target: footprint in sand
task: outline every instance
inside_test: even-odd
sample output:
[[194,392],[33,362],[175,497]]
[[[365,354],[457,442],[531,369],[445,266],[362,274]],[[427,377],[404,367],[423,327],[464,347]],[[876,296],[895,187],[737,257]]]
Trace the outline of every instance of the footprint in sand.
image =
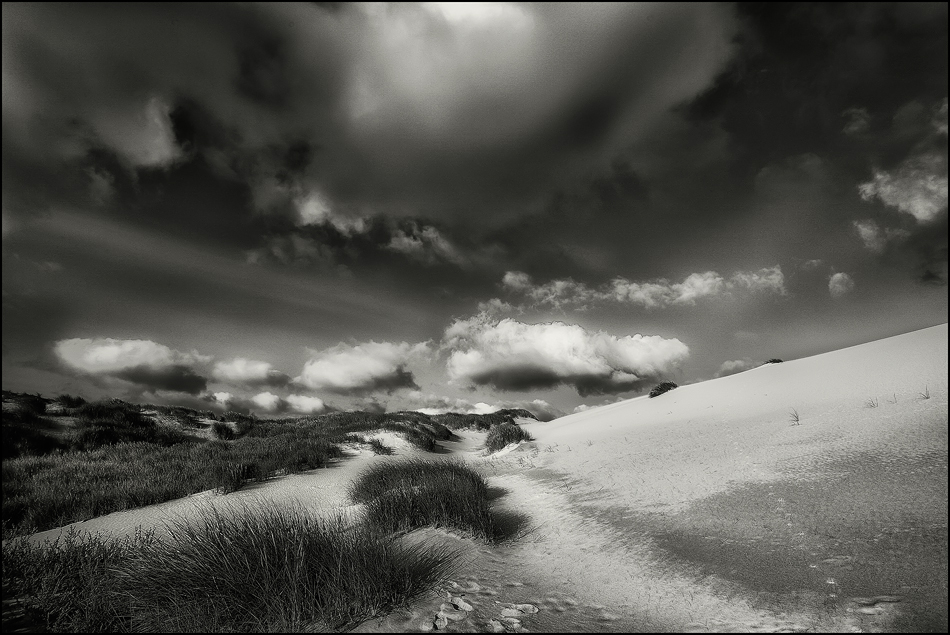
[[870,616],[874,616],[884,614],[887,610],[886,604],[898,603],[902,601],[902,596],[896,595],[880,595],[871,597],[853,597],[848,600],[853,605],[846,609],[847,612]]

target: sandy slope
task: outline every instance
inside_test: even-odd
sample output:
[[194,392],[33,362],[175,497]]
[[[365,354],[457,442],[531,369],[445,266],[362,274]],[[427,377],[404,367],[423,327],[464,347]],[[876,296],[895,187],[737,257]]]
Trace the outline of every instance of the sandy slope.
[[[526,425],[536,439],[500,456],[485,457],[476,449],[485,435],[466,432],[460,442],[443,444],[451,453],[429,457],[463,456],[482,466],[500,495],[497,507],[523,514],[535,531],[510,545],[486,546],[442,530],[416,532],[407,539],[449,542],[465,553],[466,568],[410,610],[362,625],[360,631],[431,630],[436,611],[450,597],[463,597],[472,609],[465,619],[446,625],[452,631],[490,630],[512,604],[530,603],[540,610],[507,623],[508,630],[587,631],[838,631],[946,630],[947,617],[947,324],[868,344],[680,388],[654,399],[638,398],[545,423]],[[81,529],[126,534],[137,525],[156,526],[167,516],[192,514],[198,504],[248,500],[296,501],[318,512],[345,505],[344,486],[372,460],[397,460],[363,452],[331,468],[279,479],[227,496],[204,494],[77,524]],[[801,415],[797,426],[789,421],[792,407]]]
[[[788,618],[794,627],[858,628],[869,630],[906,625],[928,628],[946,626],[947,522],[947,325],[943,325],[810,358],[761,367],[741,374],[683,387],[653,399],[643,397],[527,427],[538,441],[500,469],[522,469],[506,480],[530,479],[530,486],[513,488],[548,528],[549,544],[538,549],[553,578],[564,578],[634,618],[645,618],[675,630],[764,629],[771,620]],[[856,603],[851,597],[899,595],[903,602]],[[798,426],[789,421],[792,407],[801,415]]]

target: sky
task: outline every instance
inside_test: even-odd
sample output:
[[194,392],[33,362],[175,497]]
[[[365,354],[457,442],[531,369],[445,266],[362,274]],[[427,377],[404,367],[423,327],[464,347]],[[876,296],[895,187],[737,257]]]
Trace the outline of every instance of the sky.
[[788,4],[448,3],[183,4],[3,3],[2,8],[2,372],[4,389],[273,414],[310,414],[338,409],[484,412],[521,406],[546,419],[643,394],[660,381],[692,383],[747,370],[771,358],[795,359],[947,322],[947,3]]

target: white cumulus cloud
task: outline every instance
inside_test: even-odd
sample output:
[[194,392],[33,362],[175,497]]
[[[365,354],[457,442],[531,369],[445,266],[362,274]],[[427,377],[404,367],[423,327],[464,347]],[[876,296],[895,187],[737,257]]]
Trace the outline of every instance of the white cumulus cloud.
[[281,397],[270,392],[263,392],[251,397],[251,400],[256,407],[268,412],[275,412],[281,409],[283,404]]
[[527,324],[510,319],[496,320],[487,315],[481,314],[467,320],[458,320],[445,330],[444,346],[451,351],[446,365],[451,379],[477,385],[489,385],[498,389],[518,391],[566,385],[572,386],[582,395],[620,392],[642,388],[644,384],[673,372],[689,355],[688,347],[677,339],[665,339],[659,336],[632,335],[619,337],[602,332],[590,332],[580,326],[557,322],[537,324]]
[[287,375],[274,369],[270,363],[242,358],[235,359],[216,363],[213,370],[213,377],[217,380],[236,384],[255,385],[271,385],[276,386],[285,385],[290,380]]
[[184,353],[149,340],[124,340],[109,338],[72,338],[57,341],[53,349],[55,356],[70,370],[83,374],[118,378],[152,390],[166,390],[195,394],[205,389],[207,381],[198,371],[196,367],[210,361],[210,357],[201,355],[196,352]]
[[847,273],[839,272],[830,276],[829,281],[829,292],[833,298],[839,298],[851,292],[855,286],[853,279]]
[[384,390],[388,392],[398,389],[416,387],[413,375],[407,368],[409,361],[426,356],[430,350],[427,342],[417,344],[378,342],[372,341],[356,345],[341,344],[315,354],[305,365],[301,374],[294,382],[312,389],[329,391],[341,394],[363,394]]
[[292,411],[302,414],[314,414],[324,411],[326,408],[325,402],[319,398],[310,396],[291,394],[286,397],[286,401]]
[[749,370],[758,366],[759,364],[750,359],[746,359],[734,360],[730,360],[723,363],[715,374],[715,377],[723,377]]

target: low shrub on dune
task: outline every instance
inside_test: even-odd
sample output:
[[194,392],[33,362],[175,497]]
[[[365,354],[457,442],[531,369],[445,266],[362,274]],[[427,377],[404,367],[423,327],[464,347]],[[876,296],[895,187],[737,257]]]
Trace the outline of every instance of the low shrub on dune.
[[485,444],[489,452],[497,452],[512,443],[517,443],[523,441],[529,441],[534,439],[529,434],[516,424],[510,423],[502,423],[491,428],[486,438]]
[[215,421],[212,425],[212,430],[215,438],[226,441],[233,440],[236,436],[234,429],[227,423],[223,421]]
[[437,446],[435,436],[429,431],[416,428],[407,428],[403,430],[408,442],[415,447],[427,452],[431,452],[435,450]]
[[409,531],[427,526],[453,528],[490,542],[498,542],[509,538],[520,530],[523,520],[519,515],[507,516],[491,512],[487,485],[481,475],[474,469],[460,462],[445,461],[408,460],[374,465],[364,472],[352,485],[349,491],[350,498],[355,502],[365,504],[364,522],[369,527],[382,532]]
[[70,409],[77,408],[87,403],[86,400],[79,396],[75,396],[67,394],[62,394],[57,397],[55,401],[59,403],[63,408]]
[[654,398],[679,387],[675,382],[666,381],[659,384],[650,390],[649,395],[650,398]]

